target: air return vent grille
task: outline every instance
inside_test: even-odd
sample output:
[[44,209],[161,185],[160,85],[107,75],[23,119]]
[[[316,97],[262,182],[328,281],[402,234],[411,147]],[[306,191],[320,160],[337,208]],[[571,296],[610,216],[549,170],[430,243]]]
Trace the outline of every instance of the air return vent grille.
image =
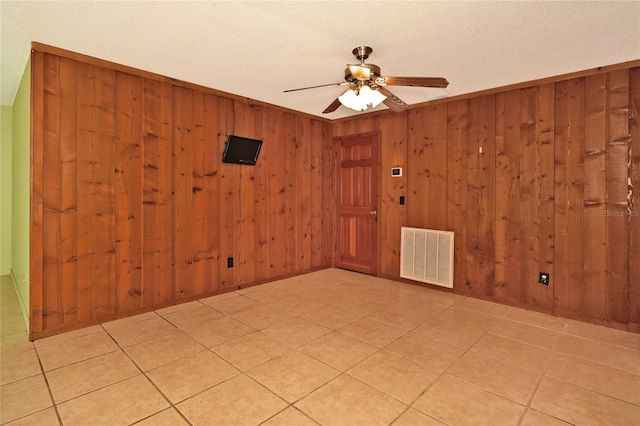
[[449,231],[432,230],[416,228],[401,227],[401,252],[400,277],[449,288],[453,288],[454,240],[454,233]]

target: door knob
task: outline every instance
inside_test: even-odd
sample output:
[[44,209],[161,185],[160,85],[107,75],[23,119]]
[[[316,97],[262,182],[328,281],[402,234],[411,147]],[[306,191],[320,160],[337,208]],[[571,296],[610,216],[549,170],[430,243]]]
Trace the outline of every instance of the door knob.
[[372,216],[373,216],[377,215],[377,211],[373,210],[368,213]]

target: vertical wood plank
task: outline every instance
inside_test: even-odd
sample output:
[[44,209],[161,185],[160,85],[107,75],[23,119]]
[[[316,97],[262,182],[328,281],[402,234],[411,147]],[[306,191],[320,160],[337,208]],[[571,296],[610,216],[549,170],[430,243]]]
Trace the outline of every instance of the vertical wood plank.
[[404,173],[406,182],[406,194],[408,199],[408,203],[406,209],[407,221],[405,225],[418,228],[427,228],[430,204],[426,200],[430,199],[428,195],[431,187],[428,182],[428,168],[425,164],[428,154],[426,136],[423,136],[425,132],[425,120],[428,120],[428,110],[426,107],[407,111],[407,152],[406,167]]
[[384,119],[375,119],[375,130],[379,132],[380,172],[379,176],[381,187],[378,191],[380,211],[376,217],[378,224],[378,238],[380,242],[380,260],[376,262],[380,273],[386,276],[395,277],[400,277],[400,228],[406,224],[406,205],[400,205],[399,200],[400,196],[406,196],[407,183],[406,176],[396,177],[391,177],[391,167],[407,167],[407,114],[395,114]]
[[[390,168],[395,167],[402,167],[407,170],[407,113],[395,114],[384,119],[377,119],[374,123],[375,129],[379,134],[377,151],[379,155],[378,159],[374,159],[374,163],[379,165],[373,168],[383,172],[378,174],[379,200],[376,204],[380,206],[376,218],[378,225],[378,237],[379,253],[373,254],[380,257],[377,262],[379,273],[386,276],[395,277],[400,277],[400,268],[401,228],[406,222],[406,208],[398,202],[400,196],[406,194],[407,182],[407,175],[397,178],[391,177]],[[372,204],[376,205],[375,199]]]
[[[268,244],[269,248],[269,277],[276,277],[285,273],[285,241],[286,225],[284,221],[286,210],[286,175],[282,165],[278,166],[274,163],[269,169],[268,204],[269,220],[268,224],[269,234]],[[265,139],[269,141],[269,155],[272,159],[276,156],[283,157],[287,144],[284,133],[281,113],[277,111],[268,111],[265,122],[267,127]]]
[[[551,84],[540,85],[538,90],[537,121],[536,129],[539,160],[539,173],[538,182],[539,194],[540,242],[539,269],[545,268],[551,274],[555,274],[554,248],[555,244],[554,229],[555,212],[554,193],[554,181],[555,123],[554,110],[555,86]],[[540,301],[539,306],[547,311],[552,310],[554,305],[553,294],[553,289],[549,289],[534,282],[530,282],[527,292],[530,298]],[[556,282],[551,282],[549,287],[554,287]]]
[[332,178],[334,175],[334,164],[333,141],[331,137],[331,130],[330,123],[323,123],[323,137],[322,166],[323,183],[322,222],[322,229],[331,229],[329,236],[323,240],[327,242],[322,244],[323,256],[323,265],[332,265],[335,257],[335,241],[336,225],[334,221],[334,205],[330,202],[334,200],[335,188],[335,183]]
[[[234,269],[227,267],[227,260],[230,256],[237,260],[237,236],[239,221],[240,189],[239,185],[240,177],[240,166],[236,164],[220,163],[219,168],[220,184],[219,203],[220,208],[218,229],[219,235],[219,274],[218,278],[219,288],[228,288],[235,285]],[[221,157],[229,135],[234,133],[235,119],[235,100],[218,97],[218,133],[217,146]]]
[[411,145],[408,150],[407,165],[407,193],[408,197],[407,212],[407,225],[416,227],[442,230],[446,229],[447,158],[447,127],[447,104],[437,104],[410,112],[409,117],[411,121],[408,125]]
[[429,214],[425,226],[430,229],[438,229],[445,230],[447,226],[446,201],[447,189],[447,151],[446,147],[447,133],[446,122],[447,118],[447,107],[443,104],[438,104],[427,108],[428,112],[424,125],[424,149],[427,168],[426,173],[427,178],[426,183],[430,187],[427,201]]
[[[240,178],[239,183],[240,187],[239,214],[240,232],[238,235],[239,242],[238,253],[238,277],[236,281],[239,284],[251,283],[255,281],[255,269],[253,261],[253,254],[255,250],[255,235],[256,227],[254,211],[255,187],[255,166],[238,166],[240,173]],[[243,103],[236,103],[236,126],[237,130],[240,134],[251,138],[255,138],[255,128],[253,116],[254,114],[253,107]]]
[[142,194],[143,180],[142,125],[143,79],[129,74],[117,72],[116,77],[116,119],[115,142],[115,224],[117,303],[117,312],[127,312],[142,307],[142,287],[143,211]]
[[202,257],[204,278],[203,289],[204,293],[216,291],[219,286],[219,272],[220,260],[219,252],[220,238],[219,231],[220,211],[218,207],[220,198],[219,169],[221,162],[221,154],[219,140],[218,113],[218,103],[217,96],[210,94],[204,94],[204,144],[202,148],[203,152],[203,213],[203,233],[202,240],[204,245]]
[[43,147],[44,151],[43,223],[43,281],[44,285],[43,302],[44,328],[53,328],[63,324],[62,300],[62,266],[60,249],[62,244],[61,225],[62,199],[62,161],[60,128],[61,124],[60,99],[60,86],[59,57],[52,55],[45,55],[44,62],[44,108],[46,112],[44,123],[44,138]]
[[[555,282],[554,265],[554,114],[554,85],[550,84],[521,90],[521,131],[523,144],[520,164],[521,176],[521,218],[522,228],[521,237],[523,250],[521,284],[526,287],[527,303],[543,311],[551,311],[553,306],[553,287]],[[539,271],[551,274],[552,279],[548,287],[538,283]]]
[[495,267],[494,263],[495,251],[494,229],[495,165],[495,100],[493,95],[469,99],[468,116],[467,165],[467,222],[467,282],[472,293],[490,296],[494,296],[495,286]]
[[[305,117],[301,117],[296,120],[297,124],[296,129],[296,157],[295,161],[296,181],[295,189],[296,193],[296,221],[294,227],[294,231],[296,235],[296,258],[295,270],[298,271],[308,270],[311,266],[311,238],[312,208],[312,181],[313,165],[312,151],[311,146],[313,142],[312,131],[312,124],[311,119]],[[319,191],[314,194],[320,194]]]
[[177,86],[173,86],[172,101],[172,232],[173,274],[172,299],[179,299],[193,294],[193,262],[194,258],[193,239],[193,217],[193,153],[192,149],[193,111],[193,90]]
[[333,265],[335,253],[335,241],[334,237],[336,231],[334,219],[334,210],[335,212],[334,197],[335,191],[333,178],[334,174],[334,157],[333,144],[331,136],[331,127],[329,123],[323,123],[320,133],[322,140],[322,148],[321,153],[322,163],[322,195],[321,210],[322,248],[321,265],[326,266]]
[[82,172],[78,171],[78,198],[82,200],[78,209],[78,317],[82,320],[94,319],[115,313],[115,246],[114,223],[114,178],[115,80],[115,72],[106,69],[78,64],[78,167]]
[[84,63],[77,63],[77,124],[77,185],[78,199],[83,201],[78,203],[77,214],[77,245],[78,259],[77,263],[78,321],[88,321],[92,318],[93,310],[92,289],[94,285],[93,278],[93,241],[91,237],[93,227],[94,209],[95,201],[93,195],[94,168],[93,163],[94,126],[93,119],[94,91],[94,67]]
[[430,122],[431,126],[428,127],[428,139],[430,143],[429,174],[429,184],[431,188],[429,199],[429,220],[427,226],[432,229],[447,230],[446,214],[447,174],[447,129],[446,125],[447,119],[447,108],[445,104],[438,104],[430,108]]
[[76,229],[77,217],[77,119],[76,62],[65,58],[61,58],[59,67],[60,73],[60,117],[64,119],[60,121],[61,181],[60,242],[59,255],[61,259],[60,278],[59,282],[62,287],[61,302],[64,324],[74,324],[77,320],[77,243],[77,233]]
[[93,197],[95,201],[93,222],[94,228],[91,235],[93,250],[93,273],[92,280],[95,284],[93,295],[93,302],[94,318],[115,313],[115,301],[116,297],[115,280],[115,245],[114,222],[115,214],[114,181],[115,98],[115,71],[100,67],[94,67],[95,80],[94,89],[94,97],[95,105],[93,110],[94,128],[93,160],[94,166]]
[[[284,223],[284,251],[285,255],[284,260],[284,274],[290,274],[295,271],[296,261],[296,236],[295,232],[296,216],[296,194],[295,187],[298,183],[302,183],[304,180],[298,177],[296,161],[297,142],[296,135],[296,118],[295,114],[287,112],[282,114],[283,118],[285,147],[284,155],[285,164],[283,177],[284,181],[285,194],[284,201],[285,210]],[[302,182],[297,182],[299,178]]]
[[143,302],[146,307],[170,301],[172,296],[172,144],[172,89],[170,84],[146,79],[144,83],[143,136],[143,183]]
[[270,272],[269,261],[269,166],[272,156],[272,138],[266,123],[268,120],[266,108],[262,107],[256,107],[254,121],[254,130],[257,138],[263,140],[263,144],[259,156],[259,160],[255,166],[255,185],[253,214],[255,218],[254,247],[253,259],[254,267],[254,272],[256,280],[264,280],[268,278]]
[[607,319],[624,324],[629,321],[628,256],[628,223],[631,212],[628,201],[629,159],[630,136],[629,129],[629,73],[627,69],[607,73],[607,93],[606,132],[607,186],[606,209],[609,214],[607,224]]
[[30,296],[30,307],[29,336],[32,340],[36,334],[44,331],[43,312],[43,295],[44,291],[43,272],[43,214],[44,166],[44,56],[42,52],[31,50],[31,86],[32,98],[31,107],[30,174],[30,254],[29,270],[30,280],[29,286]]
[[[308,229],[309,235],[309,267],[318,267],[323,264],[322,253],[323,242],[327,244],[326,238],[327,234],[322,227],[323,208],[326,202],[333,206],[333,194],[329,194],[330,198],[327,199],[325,186],[322,177],[323,168],[326,166],[323,160],[323,147],[325,143],[324,135],[323,131],[324,127],[322,122],[318,120],[312,119],[310,123],[309,135],[308,139],[309,143],[310,168],[309,183],[309,225]],[[330,244],[330,236],[328,244]]]
[[467,101],[461,100],[448,103],[447,108],[447,223],[448,229],[454,232],[454,291],[464,291],[468,290],[470,283],[467,282],[467,265],[466,252],[467,242],[466,238],[467,232],[467,158],[466,154],[467,136],[467,114],[468,108]]
[[[563,298],[570,301],[571,295],[582,298],[570,303],[559,299],[558,306],[580,311],[586,315],[597,318],[606,318],[606,304],[602,303],[606,298],[607,239],[606,234],[607,225],[606,208],[606,187],[607,183],[605,121],[606,93],[606,75],[587,76],[584,80],[584,118],[585,122],[584,147],[585,151],[584,168],[584,188],[583,233],[589,237],[584,239],[584,278],[582,282],[570,281],[567,287],[571,293]],[[572,249],[573,243],[564,239],[564,250]]]
[[[584,143],[584,79],[575,79],[556,83],[555,108],[555,164],[555,202],[556,216],[554,230],[556,243],[554,250],[555,271],[553,280],[556,308],[580,312],[583,294],[583,283],[592,277],[583,276],[583,260],[594,254],[583,245],[583,227],[591,225],[583,221],[594,218],[585,211],[585,205],[592,202],[583,197],[583,180],[588,178],[583,175],[583,164],[586,171],[593,163],[587,161],[587,156],[593,159],[590,150]],[[584,182],[584,197],[589,192],[590,185],[599,178],[595,175],[591,182]],[[597,237],[592,248],[597,251]]]
[[640,231],[640,199],[638,195],[640,188],[640,67],[630,69],[629,76],[630,133],[631,137],[630,146],[630,166],[629,175],[631,185],[629,189],[629,207],[628,230],[629,234],[628,243],[628,253],[629,270],[627,278],[629,285],[629,322],[633,324],[640,324],[640,278]]
[[496,94],[496,195],[495,206],[496,228],[495,263],[496,273],[495,294],[497,298],[513,302],[526,302],[525,287],[521,285],[520,278],[521,245],[520,236],[520,150],[521,146],[520,131],[520,90]]
[[[527,302],[541,310],[551,310],[553,291],[551,285],[544,287],[538,283],[539,273],[543,272],[551,274],[550,265],[545,263],[546,255],[545,244],[547,236],[552,234],[552,230],[544,231],[549,219],[545,215],[546,201],[553,198],[553,188],[550,193],[545,187],[548,178],[553,179],[553,173],[549,176],[548,168],[549,162],[553,165],[553,153],[549,160],[544,154],[544,146],[540,141],[540,124],[546,118],[540,115],[541,86],[536,86],[520,90],[520,119],[522,146],[522,152],[520,163],[521,176],[520,197],[522,208],[520,218],[521,222],[522,256],[520,283]],[[554,101],[551,97],[549,110],[553,111]]]
[[192,214],[193,220],[191,228],[193,247],[192,280],[192,294],[204,294],[207,287],[205,273],[205,254],[206,248],[205,217],[209,210],[205,203],[205,193],[204,172],[206,159],[204,154],[206,142],[205,138],[204,103],[204,92],[195,89],[192,93],[192,117],[191,138],[192,168],[191,172],[192,180]]

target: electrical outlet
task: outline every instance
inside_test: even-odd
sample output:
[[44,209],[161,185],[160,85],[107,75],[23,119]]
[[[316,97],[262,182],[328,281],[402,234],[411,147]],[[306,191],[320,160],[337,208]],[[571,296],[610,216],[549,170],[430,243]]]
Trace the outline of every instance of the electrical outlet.
[[229,268],[233,268],[233,257],[228,257],[227,262],[227,267]]
[[540,272],[539,275],[539,283],[549,286],[550,274],[545,272],[544,272]]

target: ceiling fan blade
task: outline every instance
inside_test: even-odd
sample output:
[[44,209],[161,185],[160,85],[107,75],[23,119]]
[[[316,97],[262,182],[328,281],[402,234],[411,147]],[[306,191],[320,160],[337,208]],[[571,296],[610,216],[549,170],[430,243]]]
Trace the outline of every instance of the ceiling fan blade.
[[339,86],[348,84],[350,83],[345,82],[341,82],[339,83],[332,83],[320,85],[306,87],[294,89],[284,90],[283,93],[292,92],[310,89],[325,87],[334,86]]
[[350,71],[351,75],[357,79],[362,80],[369,80],[371,77],[371,70],[368,68],[363,66],[357,65],[347,65]]
[[396,112],[402,112],[408,110],[409,106],[403,101],[383,86],[378,86],[377,90],[387,97],[383,102],[387,107]]
[[337,108],[341,106],[341,103],[339,99],[337,97],[323,112],[323,114],[325,114],[333,112],[337,110]]
[[387,85],[404,86],[431,87],[438,88],[446,88],[449,83],[445,78],[431,77],[382,77],[380,78],[385,81],[382,83]]

